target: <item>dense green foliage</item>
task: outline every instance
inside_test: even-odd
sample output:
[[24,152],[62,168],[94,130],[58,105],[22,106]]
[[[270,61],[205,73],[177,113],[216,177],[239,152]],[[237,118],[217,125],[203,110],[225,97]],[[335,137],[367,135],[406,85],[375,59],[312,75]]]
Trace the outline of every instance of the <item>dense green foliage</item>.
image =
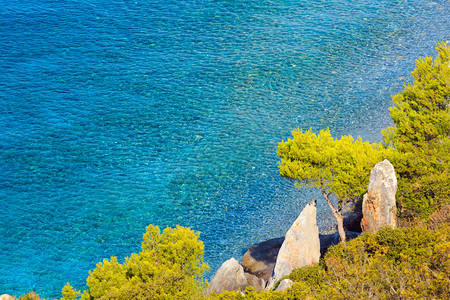
[[277,154],[282,158],[279,168],[282,176],[291,178],[298,179],[300,185],[306,185],[312,187],[324,188],[327,192],[335,194],[338,199],[345,201],[350,201],[366,192],[369,181],[370,172],[374,165],[387,157],[387,151],[380,144],[365,142],[359,137],[355,140],[352,136],[342,136],[341,139],[334,139],[331,135],[329,130],[321,130],[318,136],[310,131],[303,132],[299,129],[292,132],[293,138],[279,144]]
[[[296,184],[320,188],[330,207],[337,221],[341,240],[346,241],[342,223],[343,218],[342,213],[343,204],[354,202],[366,192],[369,181],[371,169],[379,162],[390,155],[393,149],[385,148],[380,144],[365,142],[359,137],[355,140],[352,136],[343,136],[339,139],[334,139],[331,135],[329,130],[323,130],[317,135],[309,130],[305,132],[298,129],[292,132],[293,138],[279,144],[277,154],[281,159],[279,169],[282,176],[299,180]],[[338,202],[338,208],[333,207],[329,198],[331,194],[336,195]]]
[[303,282],[308,287],[310,298],[322,299],[450,299],[450,226],[446,224],[437,230],[431,230],[424,228],[401,228],[395,229],[385,228],[374,234],[365,234],[359,238],[348,242],[346,248],[339,245],[331,248],[325,257],[323,266],[317,265],[296,270],[289,276],[291,280]]
[[296,282],[291,289],[282,292],[270,291],[257,292],[251,287],[247,288],[244,294],[240,292],[223,292],[220,294],[213,294],[206,297],[206,299],[213,300],[242,300],[246,299],[255,300],[290,300],[309,299],[308,293],[309,293],[308,287],[305,283],[301,282]]
[[399,187],[397,195],[403,217],[416,217],[425,218],[435,211],[441,208],[449,203],[450,185],[450,175],[449,170],[450,154],[450,48],[444,43],[437,45],[438,57],[434,60],[430,57],[417,60],[415,70],[411,73],[415,81],[410,85],[405,86],[404,91],[393,97],[394,106],[389,111],[395,125],[383,131],[384,141],[396,149],[395,153],[390,159],[394,166],[399,177]]
[[[204,245],[198,238],[199,234],[187,228],[178,226],[174,228],[165,228],[162,234],[157,226],[149,225],[143,237],[142,250],[139,254],[133,254],[125,260],[123,264],[119,263],[116,256],[97,264],[96,268],[92,271],[87,279],[88,290],[84,291],[81,297],[82,300],[95,299],[192,299],[199,296],[204,287],[204,283],[200,278],[208,267],[203,261]],[[69,300],[77,299],[80,294],[67,284],[62,291],[64,300]]]
[[68,300],[76,300],[81,294],[81,292],[80,291],[76,291],[68,282],[64,287],[61,292],[62,292],[63,298],[61,299]]

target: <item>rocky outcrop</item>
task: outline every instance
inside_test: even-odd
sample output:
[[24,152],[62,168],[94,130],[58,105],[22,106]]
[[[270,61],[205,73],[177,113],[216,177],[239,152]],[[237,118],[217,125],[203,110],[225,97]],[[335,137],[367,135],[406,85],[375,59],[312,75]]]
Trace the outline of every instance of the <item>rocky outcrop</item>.
[[275,265],[274,270],[266,289],[269,289],[273,288],[274,284],[284,276],[289,274],[293,269],[319,262],[320,252],[319,230],[317,226],[316,217],[316,201],[314,200],[308,203],[286,234],[285,239],[279,251]]
[[263,290],[266,284],[266,281],[263,279],[251,274],[247,273],[244,272],[244,276],[246,277],[248,285],[249,286],[253,287],[255,290],[259,292]]
[[283,291],[288,289],[292,287],[293,283],[293,281],[289,279],[286,279],[282,280],[276,289],[276,291]]
[[244,273],[243,267],[233,257],[223,263],[216,273],[213,279],[212,279],[206,292],[208,294],[215,292],[216,293],[220,293],[223,291],[244,291],[247,286],[253,286],[257,290],[263,289],[264,281],[260,279],[253,275]]
[[267,282],[270,278],[273,272],[274,267],[279,250],[284,240],[284,236],[279,238],[274,238],[252,246],[248,250],[244,255],[241,265],[243,266],[245,272],[247,272],[265,280]]
[[[284,241],[284,237],[280,237],[278,238],[274,238],[252,246],[248,250],[244,255],[241,265],[244,267],[244,271],[263,279],[267,282],[272,275],[275,263],[278,253]],[[335,232],[330,234],[325,235],[319,234],[320,248],[320,256],[323,257],[331,246],[337,245],[340,241],[339,233]],[[346,235],[347,241],[351,240],[359,236],[362,233],[358,232],[346,231]]]
[[396,213],[397,215],[395,195],[397,190],[397,181],[394,168],[388,160],[384,160],[376,165],[372,170],[370,176],[370,181],[368,191],[363,198],[362,210],[363,214],[361,225],[363,232],[376,232],[382,227],[387,226],[396,227]]
[[4,294],[0,296],[0,300],[14,300],[17,299],[12,296],[7,294]]

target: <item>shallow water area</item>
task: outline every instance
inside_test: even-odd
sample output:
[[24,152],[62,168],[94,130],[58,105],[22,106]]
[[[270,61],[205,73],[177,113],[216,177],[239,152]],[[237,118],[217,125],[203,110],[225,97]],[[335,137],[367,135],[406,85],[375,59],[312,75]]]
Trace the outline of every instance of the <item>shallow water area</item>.
[[232,257],[240,260],[246,248],[257,242],[283,235],[309,200],[318,199],[318,220],[321,232],[335,224],[320,193],[306,189],[298,190],[291,181],[281,178],[278,172],[277,143],[290,137],[294,128],[319,130],[328,126],[335,137],[344,134],[360,135],[366,140],[381,141],[380,130],[389,125],[390,96],[400,91],[404,81],[408,82],[417,56],[434,55],[435,41],[450,40],[450,2],[446,1],[242,1],[181,0],[177,1],[0,1],[0,206],[4,210],[0,222],[0,293],[20,295],[34,289],[44,298],[59,298],[61,288],[69,281],[76,289],[84,289],[88,271],[103,259],[115,256],[121,259],[140,249],[141,238],[148,223],[164,227],[179,224],[200,232],[205,245],[205,259],[212,267],[206,277],[210,278],[222,262]]

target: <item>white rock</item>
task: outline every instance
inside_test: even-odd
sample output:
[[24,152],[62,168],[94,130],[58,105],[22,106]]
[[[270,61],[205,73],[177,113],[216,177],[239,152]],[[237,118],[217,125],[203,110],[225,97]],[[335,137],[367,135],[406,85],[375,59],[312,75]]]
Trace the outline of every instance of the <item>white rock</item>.
[[243,268],[236,259],[232,258],[223,263],[221,267],[217,271],[213,279],[212,279],[206,292],[206,294],[214,293],[220,293],[223,291],[237,291],[239,290],[244,291],[249,284],[246,277],[245,277]]
[[368,189],[368,193],[364,194],[362,209],[363,217],[361,223],[361,225],[363,232],[375,232],[385,226],[396,227],[397,219],[396,199],[395,195],[397,191],[397,181],[394,168],[390,162],[386,159],[378,164],[372,169],[370,176],[370,181]]
[[290,274],[293,269],[313,264],[318,262],[320,257],[320,247],[319,232],[316,220],[316,201],[314,200],[308,203],[299,216],[288,231],[278,254],[273,273],[271,278],[266,288],[268,290],[273,288],[274,284],[284,276]]

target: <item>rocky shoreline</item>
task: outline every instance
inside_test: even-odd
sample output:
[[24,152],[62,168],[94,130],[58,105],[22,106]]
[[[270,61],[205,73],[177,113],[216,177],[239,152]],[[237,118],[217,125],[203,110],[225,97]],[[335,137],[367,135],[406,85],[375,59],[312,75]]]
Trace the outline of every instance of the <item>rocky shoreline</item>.
[[[338,232],[327,234],[319,234],[316,219],[316,201],[312,200],[306,205],[285,236],[271,239],[251,246],[244,255],[241,263],[232,258],[223,263],[211,281],[206,293],[219,293],[223,291],[244,291],[246,287],[251,286],[259,291],[272,289],[279,280],[296,268],[318,263],[320,257],[324,256],[330,246],[336,245],[341,241]],[[384,160],[376,165],[371,171],[368,192],[364,195],[362,203],[358,202],[352,207],[347,209],[345,214],[344,225],[347,241],[356,238],[364,232],[375,232],[385,226],[396,227],[396,204],[395,195],[397,188],[397,181],[394,168],[388,160]],[[283,290],[289,288],[292,283],[284,279],[278,286],[277,290]]]
[[[225,291],[244,291],[248,287],[253,287],[256,291],[271,290],[276,287],[276,292],[290,288],[293,283],[290,279],[280,280],[290,274],[294,269],[318,263],[320,258],[324,256],[330,247],[341,242],[338,232],[327,234],[319,234],[316,217],[316,200],[312,200],[307,204],[284,237],[274,238],[251,246],[244,255],[241,264],[234,257],[224,262],[211,281],[205,294],[218,293]],[[394,168],[389,161],[385,160],[375,165],[371,172],[368,192],[364,195],[362,203],[357,203],[345,213],[344,226],[347,241],[356,238],[364,232],[374,233],[385,226],[396,227],[396,203],[395,196],[397,189],[397,181]],[[0,300],[8,300],[16,298],[6,294],[0,295]]]

